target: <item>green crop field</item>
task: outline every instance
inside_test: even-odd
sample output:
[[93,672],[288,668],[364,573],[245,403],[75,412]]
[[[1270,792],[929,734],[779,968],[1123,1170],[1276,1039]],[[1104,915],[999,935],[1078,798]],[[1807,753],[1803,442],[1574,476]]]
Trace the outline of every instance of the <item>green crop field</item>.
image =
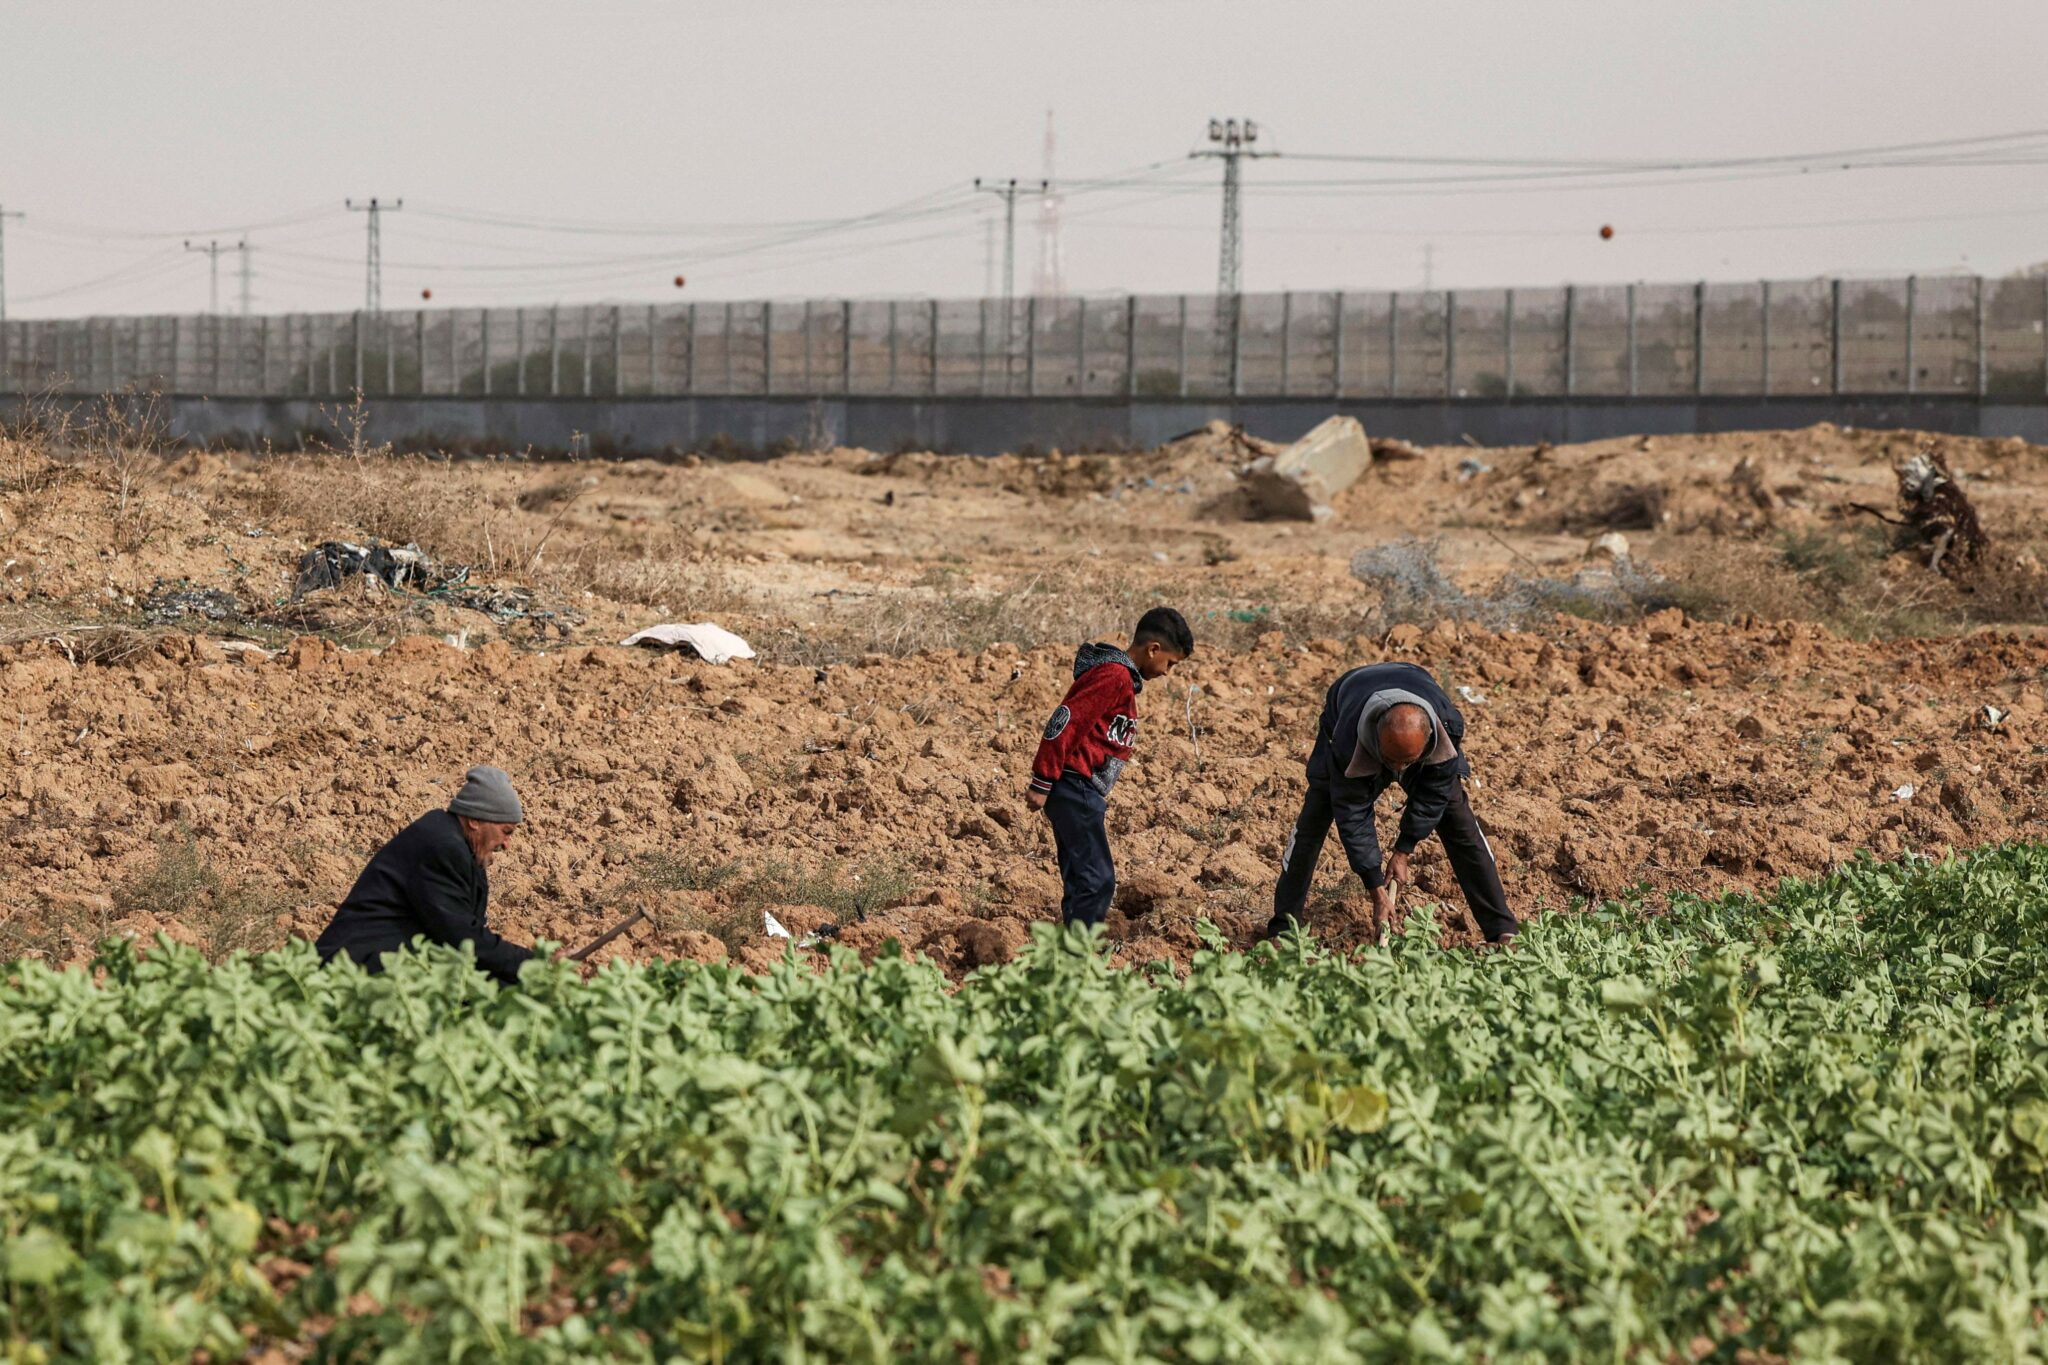
[[110,948],[94,974],[17,964],[0,996],[0,1344],[8,1360],[345,1360],[1283,1361],[1410,1360],[2023,1360],[2048,1354],[2048,848],[2028,845],[1945,863],[1865,864],[1769,898],[1542,918],[1507,955],[1441,951],[1419,930],[1357,955],[1204,953],[1186,976],[1109,970],[1088,946],[1045,930],[1021,960],[958,986],[916,961],[791,963],[763,977],[692,964],[613,968],[586,984],[564,963],[535,964],[520,991],[501,991],[443,950],[378,977],[318,968],[308,947],[210,968],[190,950]]

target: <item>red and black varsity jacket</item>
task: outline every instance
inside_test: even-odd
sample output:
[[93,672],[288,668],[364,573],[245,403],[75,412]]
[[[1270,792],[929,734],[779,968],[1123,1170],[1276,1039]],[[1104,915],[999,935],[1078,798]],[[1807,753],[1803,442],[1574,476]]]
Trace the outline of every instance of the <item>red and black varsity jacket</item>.
[[1032,766],[1031,789],[1048,795],[1063,772],[1074,772],[1086,779],[1106,798],[1133,752],[1137,728],[1136,696],[1144,683],[1135,664],[1124,651],[1108,644],[1083,644],[1074,660],[1074,683],[1049,720]]

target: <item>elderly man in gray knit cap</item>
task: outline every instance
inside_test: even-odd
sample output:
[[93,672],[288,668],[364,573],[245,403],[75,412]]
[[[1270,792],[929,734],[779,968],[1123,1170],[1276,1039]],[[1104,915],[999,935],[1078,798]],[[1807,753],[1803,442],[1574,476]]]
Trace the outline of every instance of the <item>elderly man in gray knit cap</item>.
[[533,950],[502,939],[485,924],[489,863],[510,841],[524,814],[507,774],[497,767],[475,766],[446,810],[427,813],[400,832],[375,854],[315,944],[324,962],[344,953],[373,972],[382,970],[382,956],[418,939],[448,945],[472,943],[478,967],[511,985]]

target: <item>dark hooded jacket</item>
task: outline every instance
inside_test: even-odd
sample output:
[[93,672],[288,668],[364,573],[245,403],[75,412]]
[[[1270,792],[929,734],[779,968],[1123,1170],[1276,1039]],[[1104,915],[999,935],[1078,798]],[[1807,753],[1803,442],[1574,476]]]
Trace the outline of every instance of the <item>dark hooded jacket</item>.
[[[1407,854],[1434,832],[1461,778],[1470,773],[1461,747],[1466,724],[1450,698],[1425,669],[1407,663],[1387,663],[1359,667],[1339,677],[1329,690],[1308,765],[1309,782],[1328,786],[1337,832],[1357,865],[1371,869],[1364,882],[1373,889],[1385,884],[1373,808],[1381,792],[1398,782],[1407,798],[1394,851]],[[1398,773],[1381,762],[1377,749],[1377,719],[1393,705],[1405,702],[1421,705],[1429,717],[1433,734],[1421,760]]]
[[1074,682],[1048,722],[1032,765],[1031,789],[1049,794],[1063,772],[1074,772],[1087,780],[1105,799],[1133,754],[1137,731],[1136,697],[1144,683],[1137,666],[1125,651],[1110,644],[1098,643],[1082,645],[1073,664]]
[[500,938],[484,922],[489,892],[486,870],[473,853],[455,816],[444,809],[427,813],[401,831],[374,855],[315,944],[324,962],[344,953],[373,972],[382,971],[382,956],[418,939],[452,946],[470,941],[479,967],[506,984],[516,983],[520,966],[533,955],[531,950]]

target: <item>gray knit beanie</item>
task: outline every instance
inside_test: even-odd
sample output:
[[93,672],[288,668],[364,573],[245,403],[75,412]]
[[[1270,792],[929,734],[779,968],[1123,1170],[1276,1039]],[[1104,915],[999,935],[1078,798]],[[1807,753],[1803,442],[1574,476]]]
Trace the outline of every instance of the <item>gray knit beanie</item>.
[[509,777],[503,770],[493,766],[479,765],[468,770],[464,784],[450,803],[448,809],[451,814],[489,822],[515,824],[523,822],[523,810]]

